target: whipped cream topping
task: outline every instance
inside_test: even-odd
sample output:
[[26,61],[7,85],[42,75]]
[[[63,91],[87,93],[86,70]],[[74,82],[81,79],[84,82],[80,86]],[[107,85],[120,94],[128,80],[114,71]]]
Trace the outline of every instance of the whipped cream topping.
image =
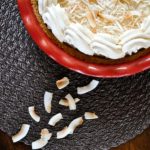
[[83,53],[93,56],[94,55],[101,55],[111,59],[117,59],[125,57],[127,55],[131,55],[136,52],[143,48],[150,48],[150,0],[69,0],[38,0],[39,12],[48,28],[52,30],[53,33],[60,42],[64,42],[69,44],[76,48]]
[[70,24],[68,28],[65,31],[64,38],[64,42],[66,42],[70,44],[71,45],[72,45],[78,49],[82,52],[88,55],[94,55],[94,51],[92,51],[90,47],[91,41],[91,40],[94,36],[92,32],[89,30],[85,28],[81,25],[77,23],[76,24],[72,23],[74,24]]
[[115,59],[121,58],[125,56],[125,54],[122,50],[121,47],[122,46],[117,44],[117,39],[113,39],[111,35],[102,33],[100,34],[96,34],[94,38],[91,43],[91,48],[94,52],[94,53],[98,55],[102,55],[108,58]]

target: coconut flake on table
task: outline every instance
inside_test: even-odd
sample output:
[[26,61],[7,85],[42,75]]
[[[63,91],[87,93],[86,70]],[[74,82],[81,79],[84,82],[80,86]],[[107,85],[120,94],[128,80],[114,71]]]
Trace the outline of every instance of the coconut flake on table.
[[86,120],[98,119],[98,117],[95,113],[91,112],[85,112],[84,116]]
[[43,128],[45,129],[42,129],[40,135],[41,133],[41,139],[47,140],[51,140],[50,139],[52,136],[52,132],[51,134],[47,128]]
[[27,124],[23,124],[20,130],[17,134],[12,136],[12,140],[14,144],[15,143],[19,141],[25,137],[26,137],[27,133],[28,134],[30,127],[31,126]]
[[64,97],[68,100],[69,108],[71,110],[76,110],[76,104],[74,98],[70,95],[72,94],[68,94]]
[[58,89],[62,89],[66,87],[68,85],[69,85],[70,82],[69,79],[70,78],[64,77],[61,79],[56,81],[56,84]]
[[59,102],[60,105],[68,107],[69,105],[69,103],[67,99],[61,99]]
[[66,137],[69,133],[68,127],[63,128],[62,130],[57,132],[57,139],[61,139]]
[[73,99],[75,100],[75,103],[77,103],[81,100],[78,98]]
[[47,145],[48,141],[49,140],[45,140],[40,138],[41,139],[35,140],[37,141],[32,142],[32,149],[40,149]]
[[33,142],[32,143],[32,149],[40,149],[47,145],[48,143],[48,142],[52,136],[52,133],[49,133],[48,129],[44,128],[43,130],[42,128],[40,135],[41,133],[41,138]]
[[79,95],[84,94],[93,90],[98,86],[99,83],[100,82],[96,80],[92,80],[88,85],[81,87],[77,87],[77,92]]
[[66,127],[62,130],[57,132],[57,139],[61,139],[64,138],[70,134],[73,134],[75,129],[79,126],[83,124],[83,119],[84,118],[80,117],[75,119],[68,125],[70,126]]
[[[69,106],[69,103],[67,99],[61,99],[59,102],[60,105],[67,107]],[[81,100],[78,98],[73,99],[75,100],[75,103],[77,103]]]
[[57,122],[58,123],[62,118],[63,120],[63,117],[61,113],[59,113],[55,115],[49,120],[48,124],[52,126],[55,126]]
[[83,124],[83,119],[84,118],[80,117],[75,119],[69,124],[68,128],[69,130],[69,134],[73,134],[75,129],[79,126]]
[[29,107],[28,108],[29,113],[31,117],[31,118],[37,122],[41,121],[40,120],[40,116],[37,115],[35,111],[35,107],[33,106]]
[[44,95],[44,104],[45,110],[47,113],[51,113],[51,106],[52,108],[51,104],[53,96],[53,93],[49,92],[46,91]]

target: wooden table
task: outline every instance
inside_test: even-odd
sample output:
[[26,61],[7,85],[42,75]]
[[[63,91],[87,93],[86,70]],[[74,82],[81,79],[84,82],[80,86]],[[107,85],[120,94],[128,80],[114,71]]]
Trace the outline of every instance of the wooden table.
[[[112,148],[111,150],[150,150],[150,127],[144,131],[141,135],[139,135],[135,138],[129,141],[128,143],[120,145],[120,146],[116,148]],[[26,145],[22,143],[13,144],[10,137],[8,137],[5,133],[1,132],[0,133],[0,150],[30,150],[31,148],[31,147]]]

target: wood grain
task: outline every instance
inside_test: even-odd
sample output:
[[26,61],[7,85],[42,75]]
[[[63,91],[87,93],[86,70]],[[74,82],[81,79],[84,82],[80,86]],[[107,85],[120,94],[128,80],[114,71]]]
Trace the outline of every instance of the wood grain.
[[[112,148],[111,150],[150,150],[150,127],[144,131],[141,135],[139,135],[135,138],[131,140],[125,144],[123,144],[116,148]],[[19,143],[13,144],[10,137],[6,134],[1,131],[0,132],[0,150],[31,150],[31,147],[26,145],[22,143]]]
[[150,150],[150,127],[144,131],[141,135],[139,135],[125,144],[123,144],[116,148],[111,149],[114,150]]

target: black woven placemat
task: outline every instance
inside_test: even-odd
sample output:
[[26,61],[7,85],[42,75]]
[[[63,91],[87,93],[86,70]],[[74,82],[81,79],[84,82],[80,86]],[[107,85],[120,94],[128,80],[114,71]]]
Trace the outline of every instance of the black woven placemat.
[[[59,99],[69,93],[71,93],[74,97],[78,97],[76,93],[76,87],[82,85],[86,85],[92,78],[71,71],[59,65],[45,55],[34,43],[31,38],[27,33],[20,18],[16,2],[15,0],[1,0],[0,3],[0,79],[0,129],[11,135],[17,132],[23,122],[31,124],[31,129],[28,136],[23,141],[28,144],[40,137],[39,133],[42,128],[46,127],[55,134],[57,130],[59,130],[66,125],[73,119],[82,115],[86,111],[94,111],[98,114],[99,118],[98,120],[90,121],[86,121],[82,127],[76,130],[75,134],[64,139],[60,140],[56,140],[55,136],[44,149],[59,150],[96,150],[109,149],[110,147],[119,145],[134,137],[150,125],[150,71],[148,71],[129,77],[117,79],[98,79],[100,83],[99,87],[95,90],[89,93],[79,97],[81,100],[77,107],[77,111],[71,113],[69,110],[58,105]],[[54,92],[53,111],[50,115],[45,112],[43,108],[43,95],[46,90]],[[56,128],[52,128],[46,124],[50,117],[59,112],[63,113],[65,119],[58,124]],[[55,85],[55,81],[64,76],[68,76],[72,83],[64,90],[58,91]],[[28,113],[28,106],[30,106],[35,105],[41,117],[41,123],[35,123],[30,117]]]

